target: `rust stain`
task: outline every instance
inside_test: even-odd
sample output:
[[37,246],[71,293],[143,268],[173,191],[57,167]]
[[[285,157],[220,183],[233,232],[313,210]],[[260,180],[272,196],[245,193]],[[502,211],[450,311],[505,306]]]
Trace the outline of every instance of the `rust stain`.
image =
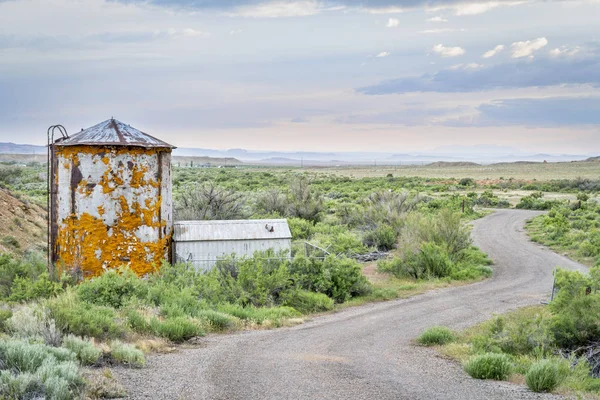
[[[117,148],[78,146],[59,147],[57,156],[63,159],[67,165],[79,166],[79,155],[91,155],[94,160],[101,161],[106,166],[97,184],[102,186],[102,191],[114,214],[113,222],[104,222],[107,211],[107,203],[97,206],[98,217],[86,212],[78,213],[74,206],[75,199],[72,199],[71,215],[60,221],[54,247],[63,269],[80,268],[86,277],[98,276],[106,269],[127,265],[140,276],[155,271],[167,253],[172,235],[160,235],[168,223],[161,218],[161,195],[156,195],[141,202],[135,200],[141,195],[146,198],[154,188],[161,186],[160,175],[149,174],[149,167],[140,163],[145,161],[138,156],[155,156],[161,152],[157,149],[141,148]],[[92,194],[96,184],[83,179],[72,181],[72,193],[76,192],[84,198],[88,197]],[[110,163],[116,155],[129,155],[133,161],[127,162],[127,167],[122,163]],[[148,231],[157,233],[157,238],[147,242],[140,239],[139,234]],[[115,192],[120,188],[131,188],[134,200],[126,200],[121,191]]]

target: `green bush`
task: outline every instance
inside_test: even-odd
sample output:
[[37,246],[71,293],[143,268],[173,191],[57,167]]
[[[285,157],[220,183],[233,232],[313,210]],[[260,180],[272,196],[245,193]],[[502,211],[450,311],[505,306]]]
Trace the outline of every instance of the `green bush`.
[[8,309],[0,308],[0,332],[5,332],[7,328],[6,322],[12,317],[13,313],[11,309]]
[[559,371],[555,364],[550,360],[543,360],[534,364],[528,371],[525,376],[527,385],[533,392],[552,392],[559,384]]
[[300,312],[293,308],[289,307],[264,307],[260,308],[249,306],[244,307],[239,305],[231,304],[224,304],[217,307],[220,312],[232,315],[240,319],[258,324],[263,324],[266,320],[273,321],[276,325],[280,325],[282,320],[297,317],[301,315]]
[[76,354],[77,358],[81,363],[83,365],[91,365],[96,364],[102,355],[102,351],[95,347],[93,343],[87,340],[71,335],[67,335],[63,340],[62,346]]
[[466,372],[472,377],[478,379],[507,380],[512,370],[512,365],[509,357],[504,354],[491,353],[487,353],[473,356],[465,363],[464,367]]
[[300,218],[288,218],[288,224],[294,240],[302,239],[304,240],[309,239],[312,234],[314,225],[310,221]]
[[121,268],[119,269],[112,269],[105,272],[100,276],[84,281],[77,286],[77,292],[80,298],[84,301],[101,306],[109,306],[117,309],[122,307],[129,298],[136,297],[145,297],[146,291],[146,286],[143,282],[134,272],[127,268]]
[[23,278],[33,282],[41,275],[47,272],[47,267],[41,256],[37,254],[30,254],[24,257],[17,257],[7,254],[0,254],[0,298],[8,298],[11,294],[12,287],[16,278]]
[[113,360],[119,363],[136,368],[140,368],[144,366],[146,362],[145,357],[143,352],[132,345],[123,343],[119,341],[113,341],[111,344],[111,351],[110,355]]
[[152,327],[150,323],[144,316],[140,314],[137,310],[128,309],[125,314],[127,319],[127,323],[130,329],[131,329],[135,332],[143,334],[147,334],[152,332]]
[[83,337],[92,337],[100,339],[114,339],[123,336],[125,332],[124,326],[117,321],[117,315],[114,309],[109,307],[96,305],[81,301],[74,292],[69,291],[64,294],[56,298],[47,301],[47,305],[51,312],[51,316],[55,319],[57,327],[65,333],[69,333]]
[[451,342],[455,340],[456,338],[453,332],[449,328],[442,326],[435,326],[425,330],[417,339],[417,342],[422,345],[428,346],[439,345],[443,345]]
[[231,316],[217,311],[211,310],[200,310],[195,314],[196,318],[207,321],[214,330],[221,331],[227,330],[233,327],[235,321]]
[[293,308],[305,314],[332,310],[334,307],[334,301],[326,295],[321,293],[310,292],[305,290],[295,290],[287,293],[283,304]]
[[11,287],[11,293],[8,299],[11,301],[23,302],[43,298],[47,298],[55,296],[64,291],[59,283],[51,280],[48,273],[44,272],[35,279],[17,276],[15,278]]
[[375,229],[366,232],[363,239],[365,245],[375,247],[381,251],[387,251],[391,250],[396,247],[398,238],[398,233],[395,229],[388,225],[383,224],[379,226]]
[[199,324],[194,321],[184,317],[178,317],[176,318],[169,318],[162,321],[154,318],[151,322],[151,326],[155,334],[176,343],[180,343],[198,336],[204,336],[204,333]]

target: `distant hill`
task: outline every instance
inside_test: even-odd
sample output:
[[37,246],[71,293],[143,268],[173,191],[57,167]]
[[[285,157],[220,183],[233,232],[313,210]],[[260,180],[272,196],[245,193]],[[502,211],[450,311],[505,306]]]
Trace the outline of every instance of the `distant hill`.
[[235,158],[229,157],[223,158],[211,157],[189,156],[173,156],[172,161],[173,165],[182,166],[221,166],[240,165],[245,164],[239,160]]
[[32,250],[44,252],[47,247],[46,212],[40,207],[28,201],[19,199],[13,196],[9,191],[0,188],[0,252],[7,252],[15,254],[20,254],[28,250]]
[[439,161],[434,163],[428,164],[428,166],[435,167],[456,167],[475,166],[479,166],[481,165],[473,162],[451,162]]
[[40,146],[24,144],[17,144],[9,142],[0,142],[0,154],[30,154],[46,155],[47,151],[45,146]]
[[596,156],[598,157],[591,157],[585,160],[587,162],[600,162],[600,156]]

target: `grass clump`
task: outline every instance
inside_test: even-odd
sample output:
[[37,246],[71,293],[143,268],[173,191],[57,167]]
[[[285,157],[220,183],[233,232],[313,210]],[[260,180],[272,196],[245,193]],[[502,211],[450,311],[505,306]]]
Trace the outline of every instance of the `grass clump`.
[[425,346],[442,345],[447,344],[455,340],[456,338],[455,334],[448,328],[443,326],[435,326],[425,330],[417,339],[418,343]]
[[476,355],[470,358],[464,365],[465,370],[471,377],[479,379],[507,380],[512,370],[512,365],[509,357],[505,354],[491,353],[486,353],[484,354]]
[[124,365],[136,368],[140,368],[146,365],[146,360],[143,352],[134,346],[130,344],[123,343],[117,340],[111,343],[111,348],[110,355],[113,360]]
[[151,322],[152,329],[157,335],[176,343],[180,343],[198,336],[204,336],[204,332],[199,324],[195,321],[185,317],[177,317],[175,318],[168,318],[162,321],[155,318]]
[[291,307],[303,313],[310,313],[328,311],[334,309],[334,301],[326,295],[321,293],[311,292],[304,290],[296,290],[289,294],[284,301],[284,305]]
[[77,358],[81,363],[83,365],[92,365],[96,364],[102,355],[102,351],[96,347],[92,342],[73,335],[67,335],[63,340],[62,346],[76,354]]
[[528,371],[525,376],[527,385],[533,392],[552,392],[559,384],[559,371],[556,365],[550,360],[541,360],[533,365]]
[[230,329],[234,326],[235,322],[235,317],[216,311],[212,310],[201,310],[196,313],[196,316],[198,319],[206,321],[213,330],[218,331],[224,331]]

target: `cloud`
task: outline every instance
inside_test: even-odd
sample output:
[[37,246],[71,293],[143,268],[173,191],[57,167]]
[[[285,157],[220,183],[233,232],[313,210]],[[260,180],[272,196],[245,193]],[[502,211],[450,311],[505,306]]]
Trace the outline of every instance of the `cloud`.
[[433,74],[425,74],[414,77],[407,77],[385,81],[375,85],[357,89],[360,93],[372,95],[418,92],[442,92],[446,93],[487,91],[497,89],[508,89],[532,87],[543,87],[570,84],[586,84],[596,87],[600,87],[600,57],[584,59],[537,59],[530,62],[526,61],[520,61],[495,65],[473,69],[469,68],[445,69]]
[[384,51],[385,52],[381,52],[374,57],[378,58],[383,58],[389,56],[391,53]]
[[440,29],[431,29],[427,30],[417,31],[417,33],[424,34],[435,34],[452,32],[458,31],[463,32],[467,31],[464,29],[458,29],[446,28],[442,28]]
[[465,54],[465,50],[463,48],[459,47],[446,47],[441,44],[436,44],[432,49],[432,51],[438,54],[443,57],[454,57],[459,56]]
[[495,48],[486,52],[481,56],[484,58],[490,58],[496,55],[502,51],[506,47],[503,45],[497,45]]
[[428,11],[433,12],[450,9],[458,16],[472,15],[476,15],[484,13],[496,8],[504,6],[514,6],[523,4],[529,2],[528,0],[518,1],[504,0],[506,1],[474,1],[470,2],[466,1],[460,2],[440,2],[436,5],[435,3],[428,5]]
[[480,113],[474,119],[473,124],[481,126],[515,125],[536,126],[587,125],[595,125],[600,124],[600,97],[555,97],[551,98],[529,98],[496,100],[491,103],[480,105],[476,110]]
[[575,48],[570,48],[566,46],[561,46],[560,48],[556,48],[549,51],[549,55],[553,57],[571,57],[576,55],[580,53],[582,47],[578,46],[573,47]]
[[533,40],[516,42],[511,45],[511,58],[519,58],[532,56],[535,51],[539,50],[547,45],[548,41],[545,37],[541,37]]
[[196,30],[191,28],[186,28],[179,32],[175,31],[175,35],[179,35],[191,37],[209,37],[211,33]]
[[[268,18],[298,16],[310,16],[327,10],[336,11],[349,9],[374,14],[393,14],[418,9],[425,9],[432,12],[444,10],[452,10],[455,15],[471,15],[480,14],[502,6],[512,6],[535,1],[536,0],[496,0],[492,1],[470,0],[318,0],[226,0],[107,0],[110,1],[131,4],[140,4],[188,10],[212,10],[224,12],[231,16],[264,17]],[[431,22],[446,22],[441,19]]]
[[470,63],[466,64],[458,64],[450,67],[448,68],[452,70],[465,69],[463,70],[476,69],[482,68],[485,66],[484,65],[476,63]]
[[238,7],[227,15],[234,16],[257,18],[270,18],[293,17],[298,17],[309,16],[317,14],[324,10],[323,4],[314,0],[307,0],[303,1],[275,1],[249,5],[245,5]]
[[236,35],[241,33],[244,31],[241,29],[234,29],[229,31],[229,35]]
[[402,13],[406,11],[407,11],[407,9],[400,6],[396,6],[392,5],[392,6],[377,7],[371,8],[373,7],[360,7],[359,10],[370,14],[393,14]]
[[440,16],[436,16],[436,17],[429,18],[425,21],[430,22],[448,22],[448,20]]
[[386,27],[391,28],[399,26],[399,20],[395,18],[389,18],[388,22],[387,23]]

